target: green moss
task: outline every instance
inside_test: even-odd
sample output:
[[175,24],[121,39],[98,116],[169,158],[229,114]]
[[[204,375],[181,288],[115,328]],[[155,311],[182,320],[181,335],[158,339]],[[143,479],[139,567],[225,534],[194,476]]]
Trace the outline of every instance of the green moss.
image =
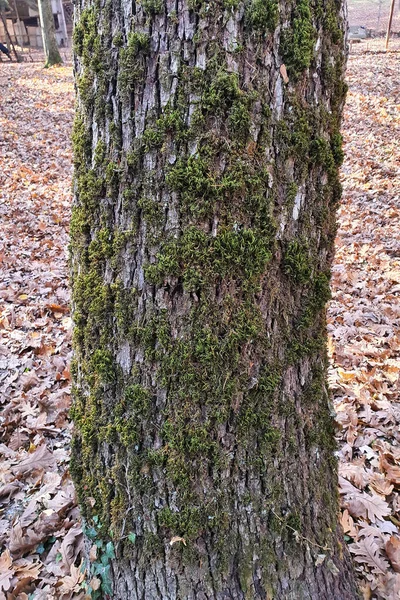
[[283,159],[293,158],[297,159],[296,170],[300,179],[304,179],[307,175],[310,149],[314,133],[318,125],[318,122],[315,113],[305,106],[301,105],[295,98],[290,98],[290,107],[284,118],[277,124],[275,136]]
[[97,27],[95,13],[95,9],[92,7],[82,11],[79,19],[75,25],[73,36],[74,50],[79,57],[84,55],[88,58],[90,63],[90,55],[93,49],[95,43]]
[[248,101],[241,99],[233,102],[231,110],[229,116],[229,126],[235,138],[245,142],[248,137],[251,123],[251,115],[249,110]]
[[94,153],[94,162],[95,168],[100,168],[103,166],[107,152],[107,147],[104,141],[103,140],[99,140],[96,145]]
[[341,21],[341,17],[338,16],[337,9],[335,5],[335,0],[329,0],[326,5],[324,9],[324,14],[323,23],[325,31],[329,33],[333,44],[339,44],[343,43],[343,39],[344,35],[343,25]]
[[234,10],[238,8],[240,1],[241,0],[223,0],[223,5],[226,10],[234,11]]
[[145,12],[153,16],[162,12],[164,7],[162,0],[141,0],[141,4]]
[[299,534],[301,534],[302,528],[302,522],[301,517],[299,513],[290,513],[286,518],[286,523],[289,528],[295,532]]
[[278,24],[279,12],[279,8],[277,0],[253,0],[247,8],[246,17],[246,24],[250,31],[265,34],[274,32]]
[[130,32],[128,36],[126,47],[120,49],[118,82],[121,92],[124,96],[128,95],[133,91],[136,84],[140,84],[143,80],[145,72],[145,63],[144,58],[147,54],[149,50],[149,35],[137,32]]
[[[133,169],[137,168],[139,164],[143,154],[143,147],[139,147],[133,150],[129,150],[126,154],[126,161],[127,165]],[[133,196],[135,195],[134,191],[130,188],[124,191],[125,196],[129,195]]]
[[163,432],[163,437],[172,450],[179,451],[180,454],[184,454],[190,457],[196,457],[199,453],[204,457],[214,449],[216,443],[210,439],[209,428],[209,423],[205,423],[202,428],[196,424],[195,426],[188,424],[181,423],[182,427],[178,429],[175,424],[168,420],[164,423]]
[[211,170],[209,161],[202,157],[192,156],[186,159],[181,159],[167,174],[166,180],[168,185],[175,191],[180,192],[182,200],[186,206],[190,206],[195,197],[197,205],[196,209],[199,214],[209,211],[213,202],[214,191],[216,187],[216,183]]
[[93,271],[88,273],[76,275],[72,292],[74,307],[74,319],[75,323],[74,336],[74,340],[77,351],[81,348],[90,354],[92,348],[96,346],[96,340],[100,339],[105,346],[109,340],[111,324],[110,323],[111,313],[113,306],[113,299],[111,287],[104,283],[102,274]]
[[137,415],[141,415],[142,417],[146,418],[150,415],[151,397],[150,392],[140,384],[132,384],[125,389],[124,400],[128,408],[134,411]]
[[94,80],[94,76],[92,72],[86,70],[80,75],[76,77],[77,86],[81,101],[86,108],[88,108],[93,104],[94,98],[94,90],[93,86]]
[[293,181],[288,184],[288,185],[286,189],[285,196],[285,203],[287,207],[288,212],[292,211],[294,206],[295,202],[299,189],[297,184]]
[[303,240],[292,240],[287,246],[284,255],[284,271],[294,282],[302,284],[307,283],[311,277],[312,267],[310,260],[310,251],[307,243]]
[[103,228],[98,230],[95,238],[90,243],[88,247],[88,257],[91,262],[93,266],[97,266],[99,262],[102,263],[105,258],[111,258],[113,251],[112,239],[112,235],[111,231],[107,228]]
[[263,165],[261,156],[256,153],[245,154],[241,149],[241,154],[232,156],[232,163],[227,165],[223,173],[220,172],[214,158],[218,153],[218,142],[215,148],[211,145],[199,148],[198,154],[185,159],[181,159],[167,174],[166,180],[170,188],[179,193],[183,210],[187,210],[193,217],[202,218],[212,214],[217,203],[226,207],[226,213],[230,211],[237,198],[246,199],[241,205],[242,209],[247,214],[242,216],[246,220],[252,215],[259,219],[257,225],[266,230],[275,227],[269,211],[270,198],[269,177],[268,169]]
[[224,114],[231,108],[234,101],[240,98],[241,92],[239,85],[239,79],[237,73],[229,73],[224,69],[220,69],[216,74],[211,83],[210,87],[204,91],[202,98],[202,109],[206,112],[211,112],[214,114]]
[[309,424],[305,431],[307,445],[310,447],[316,447],[322,450],[327,457],[331,467],[338,462],[333,453],[337,450],[337,444],[335,440],[335,420],[333,414],[331,414],[326,406],[326,397],[324,400],[324,406],[320,405],[314,416],[312,424]]
[[336,132],[337,133],[332,134],[330,143],[331,147],[331,151],[333,156],[334,162],[337,167],[341,166],[343,162],[344,158],[344,154],[342,146],[343,146],[343,138],[340,133]]
[[138,207],[142,210],[144,219],[149,225],[154,226],[160,225],[162,223],[164,211],[162,206],[156,201],[152,199],[143,197],[138,200]]
[[113,45],[117,47],[122,47],[123,45],[124,40],[123,36],[121,32],[117,32],[114,36],[112,40]]
[[207,521],[204,513],[205,511],[199,507],[186,508],[181,511],[177,512],[172,511],[168,506],[159,511],[157,516],[159,526],[170,530],[171,534],[181,536],[187,539],[187,540],[194,539],[198,536],[200,530],[206,526]]
[[91,377],[93,377],[101,383],[111,383],[115,381],[116,377],[116,366],[114,361],[113,354],[109,351],[98,349],[96,349],[91,357],[89,369]]
[[157,263],[146,267],[146,276],[152,283],[161,283],[169,276],[182,277],[183,283],[186,289],[193,291],[197,288],[229,276],[241,276],[243,283],[249,283],[262,275],[271,257],[272,240],[268,236],[253,230],[235,227],[231,230],[223,229],[214,237],[209,236],[199,229],[192,227],[186,229],[181,238],[177,241],[170,242],[157,257]]
[[103,196],[104,186],[104,182],[102,178],[97,175],[96,171],[90,169],[77,176],[77,194],[79,201],[83,207],[87,210],[94,212],[99,208],[100,201]]
[[159,147],[165,142],[168,136],[172,137],[176,142],[183,141],[186,137],[187,128],[182,115],[182,110],[178,109],[174,109],[167,105],[163,110],[162,114],[156,121],[155,126],[150,126],[144,131],[142,139],[146,150],[148,150]]
[[331,96],[331,105],[333,113],[337,115],[338,111],[341,110],[345,100],[348,87],[343,75],[345,67],[343,56],[339,54],[333,57],[329,47],[322,50],[322,62],[321,66],[322,74],[322,78]]
[[297,78],[301,73],[311,65],[316,37],[309,0],[300,0],[295,3],[295,6],[292,12],[291,23],[288,28],[283,30],[281,36],[281,45],[280,50],[284,64],[285,63],[289,77]]
[[152,408],[150,391],[139,384],[131,384],[126,388],[122,398],[116,405],[114,409],[114,415],[112,423],[112,427],[118,436],[120,441],[124,447],[131,448],[139,443],[141,439],[141,429],[148,418],[150,417]]
[[305,307],[301,315],[298,325],[299,328],[305,328],[310,327],[323,309],[328,301],[331,297],[330,284],[329,285],[330,277],[330,273],[320,273],[313,279],[311,288],[307,295],[307,299]]
[[335,160],[329,141],[323,138],[317,138],[312,141],[310,149],[310,155],[311,161],[323,167],[327,172],[329,176],[335,176],[337,172],[337,167],[335,163]]
[[320,355],[322,351],[326,348],[326,337],[324,334],[320,333],[323,326],[321,319],[315,321],[317,331],[311,339],[309,335],[295,334],[292,333],[286,340],[285,360],[288,365],[292,365],[305,357],[314,357]]
[[91,76],[95,73],[102,73],[105,67],[104,55],[102,47],[102,39],[99,32],[96,7],[92,7],[83,9],[74,28],[73,39],[74,49],[77,56],[81,58],[83,66],[91,71]]
[[76,111],[72,133],[72,141],[74,152],[74,162],[75,174],[78,175],[83,171],[84,171],[91,161],[91,152],[92,146],[91,141],[91,137],[86,126],[85,121],[80,111]]
[[281,436],[280,431],[272,424],[272,418],[276,411],[277,401],[275,393],[281,381],[282,373],[279,369],[277,371],[265,369],[265,373],[259,379],[256,386],[247,394],[241,406],[238,416],[238,430],[242,445],[245,440],[251,440],[254,435],[259,439],[259,451],[270,459],[274,454]]

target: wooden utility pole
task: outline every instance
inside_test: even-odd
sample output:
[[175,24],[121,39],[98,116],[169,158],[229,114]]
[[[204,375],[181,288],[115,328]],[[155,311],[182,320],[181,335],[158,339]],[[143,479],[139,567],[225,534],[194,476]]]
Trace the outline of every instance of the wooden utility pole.
[[391,0],[391,6],[389,19],[387,32],[385,48],[388,49],[390,36],[391,29],[394,11],[395,4],[395,0]]

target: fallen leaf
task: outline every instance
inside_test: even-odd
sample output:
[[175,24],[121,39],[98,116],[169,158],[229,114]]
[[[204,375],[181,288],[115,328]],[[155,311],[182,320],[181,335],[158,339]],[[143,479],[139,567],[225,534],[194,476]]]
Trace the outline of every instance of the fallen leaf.
[[373,572],[385,574],[389,566],[388,562],[381,556],[381,552],[379,546],[373,538],[366,537],[368,538],[362,538],[357,542],[349,545],[350,552],[354,555],[354,560],[357,562],[366,564],[372,568]]
[[82,568],[82,564],[78,567],[74,566],[76,565],[71,565],[70,571],[70,575],[65,576],[61,581],[61,585],[60,590],[63,593],[76,592],[80,592],[81,585],[84,580],[85,576],[85,572]]
[[392,535],[386,543],[385,548],[390,562],[394,570],[398,573],[400,573],[400,539]]
[[182,542],[186,547],[186,542],[184,538],[178,536],[174,536],[169,542],[171,546],[178,542]]
[[287,72],[287,70],[285,64],[282,64],[280,67],[280,73],[285,84],[288,84],[289,82],[289,78]]
[[55,463],[55,459],[52,453],[50,452],[45,444],[42,444],[32,453],[24,460],[17,465],[12,468],[12,472],[19,475],[36,471],[48,469],[54,467]]
[[10,553],[7,548],[0,556],[0,590],[7,591],[11,588],[11,581],[15,571],[11,568],[12,564],[12,559]]

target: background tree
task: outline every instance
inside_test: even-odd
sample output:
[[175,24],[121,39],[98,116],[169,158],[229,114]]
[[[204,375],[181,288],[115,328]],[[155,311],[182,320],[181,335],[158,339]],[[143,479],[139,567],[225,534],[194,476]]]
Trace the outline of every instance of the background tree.
[[6,18],[6,13],[10,11],[10,7],[7,0],[0,0],[0,17],[3,27],[4,32],[6,37],[6,41],[9,47],[8,49],[10,53],[9,56],[11,59],[11,49],[13,52],[16,60],[19,62],[20,58],[16,51],[15,46],[8,30]]
[[74,37],[78,107],[74,131],[75,157],[75,201],[71,225],[73,297],[75,328],[75,400],[73,413],[76,429],[71,467],[85,516],[100,524],[100,535],[114,539],[117,555],[111,560],[112,598],[117,599],[356,599],[352,570],[339,527],[334,430],[326,383],[325,304],[329,296],[329,281],[335,226],[335,213],[341,193],[337,170],[342,159],[340,121],[344,97],[344,11],[341,0],[194,0],[91,3],[80,0]]
[[55,32],[54,18],[52,11],[51,0],[38,0],[38,7],[41,26],[43,43],[46,60],[45,67],[63,63],[58,47]]

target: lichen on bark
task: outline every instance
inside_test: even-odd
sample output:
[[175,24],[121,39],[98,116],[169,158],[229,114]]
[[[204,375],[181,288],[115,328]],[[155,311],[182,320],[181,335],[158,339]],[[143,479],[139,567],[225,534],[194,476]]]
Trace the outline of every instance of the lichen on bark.
[[[103,535],[113,538],[119,551],[112,564],[115,598],[139,599],[356,598],[355,586],[337,524],[337,500],[332,420],[326,388],[324,305],[329,295],[329,273],[335,229],[335,210],[341,193],[336,169],[341,159],[340,117],[345,91],[342,81],[344,60],[342,6],[337,0],[289,2],[246,0],[180,2],[147,0],[140,3],[80,1],[74,38],[78,101],[74,133],[75,159],[75,200],[71,226],[75,356],[73,473],[85,518],[99,517]],[[316,555],[326,552],[326,566],[315,567]],[[282,63],[287,65],[288,84],[282,76]]]

